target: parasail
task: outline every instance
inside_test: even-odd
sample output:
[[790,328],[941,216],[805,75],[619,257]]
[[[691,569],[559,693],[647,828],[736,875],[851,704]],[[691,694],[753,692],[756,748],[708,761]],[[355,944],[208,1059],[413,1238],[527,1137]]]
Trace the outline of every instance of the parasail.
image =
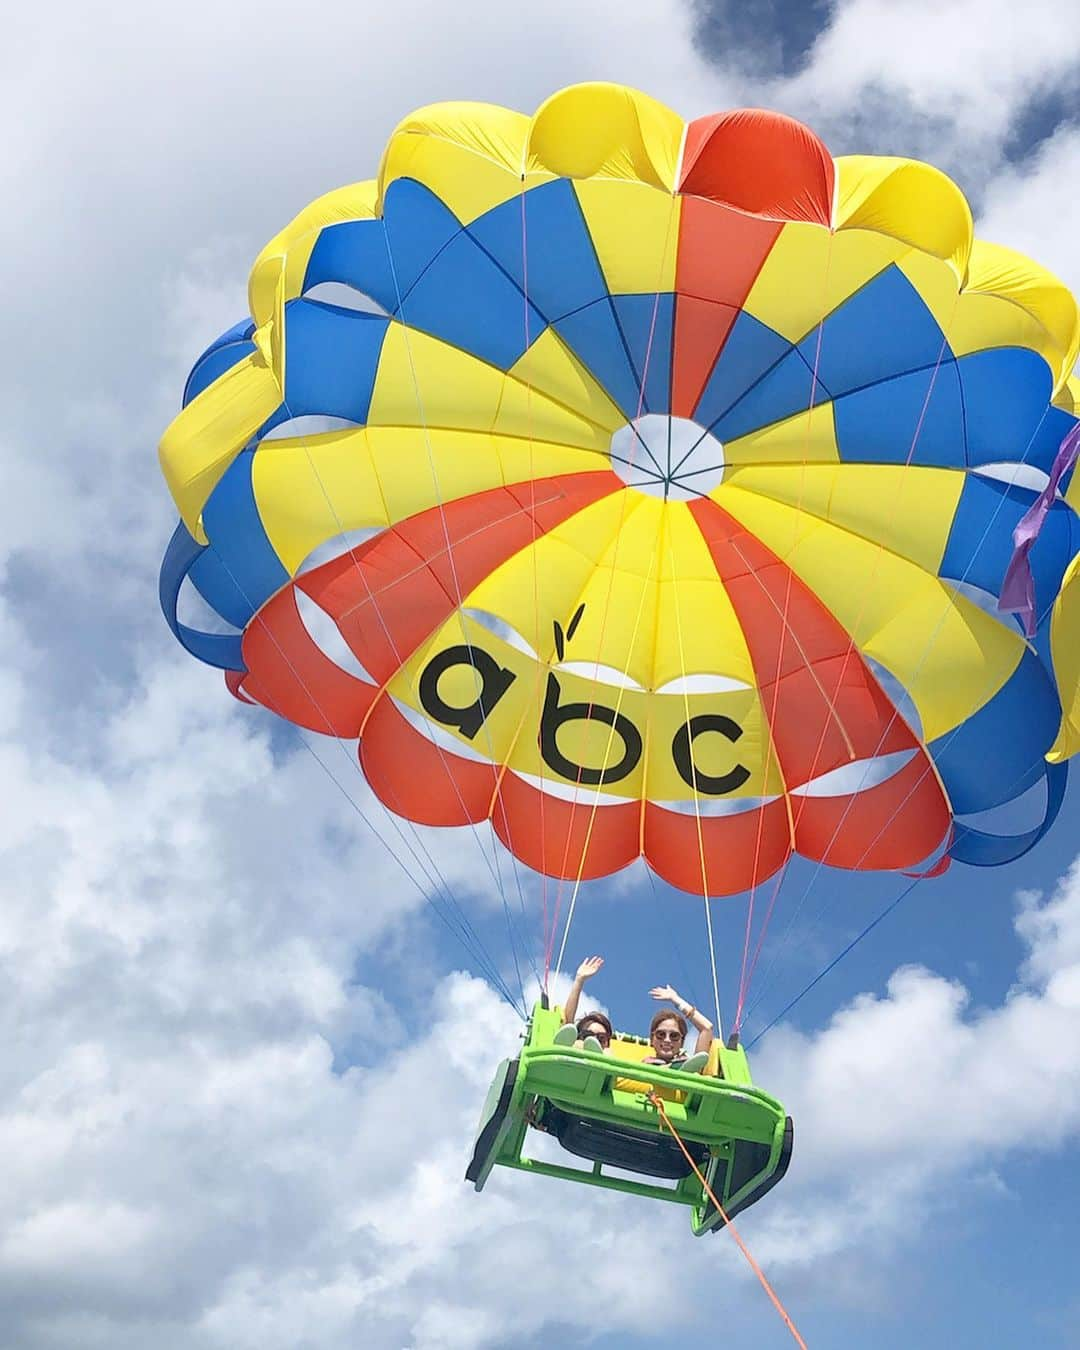
[[[430,825],[488,822],[514,856],[550,877],[603,877],[640,858],[672,885],[703,896],[741,893],[777,872],[793,853],[837,867],[879,870],[1006,862],[1030,847],[1051,823],[1064,791],[1065,760],[1080,743],[1080,646],[1072,578],[1080,545],[1077,493],[1058,448],[1076,426],[1078,317],[1072,294],[1034,261],[974,238],[971,211],[957,185],[926,163],[870,156],[833,158],[809,129],[780,114],[746,109],[685,122],[661,103],[621,86],[591,83],[557,92],[531,117],[485,104],[445,103],[416,111],[392,133],[375,178],[319,197],[265,247],[250,276],[250,314],[197,360],[159,454],[181,519],[161,569],[161,602],[175,634],[192,654],[223,669],[231,692],[313,731],[357,741],[364,776],[391,812]],[[1044,784],[1043,823],[1005,837],[980,825],[979,816]],[[1019,526],[1042,503],[1024,550],[1027,613],[1017,619],[999,605]],[[216,617],[200,629],[177,609],[186,590]]]

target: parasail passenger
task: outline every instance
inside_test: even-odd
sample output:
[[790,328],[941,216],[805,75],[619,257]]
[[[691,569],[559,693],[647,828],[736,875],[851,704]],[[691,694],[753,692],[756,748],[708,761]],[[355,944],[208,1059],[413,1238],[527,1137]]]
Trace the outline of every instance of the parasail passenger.
[[[642,1062],[649,1064],[655,1064],[687,1072],[701,1072],[708,1060],[708,1053],[713,1037],[713,1024],[704,1014],[683,999],[671,985],[655,987],[649,992],[654,999],[668,1001],[675,1005],[677,1012],[661,1011],[655,1014],[650,1025],[649,1038],[654,1054]],[[688,1027],[688,1018],[698,1032],[694,1053],[688,1056],[684,1047]]]
[[575,977],[563,1008],[564,1024],[554,1036],[555,1044],[587,1049],[597,1052],[608,1053],[613,1032],[612,1024],[604,1014],[596,1012],[588,1014],[575,1022],[580,996],[585,982],[597,973],[605,962],[601,956],[589,956],[578,966]]
[[610,1054],[610,1044],[613,1034],[612,1024],[603,1013],[593,1012],[578,1020],[576,1028],[578,1038],[575,1043],[581,1048]]

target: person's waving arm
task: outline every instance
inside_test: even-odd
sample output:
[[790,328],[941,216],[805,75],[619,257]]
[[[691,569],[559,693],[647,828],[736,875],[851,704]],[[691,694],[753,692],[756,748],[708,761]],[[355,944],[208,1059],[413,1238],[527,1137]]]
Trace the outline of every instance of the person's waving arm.
[[605,963],[601,956],[589,956],[578,967],[569,993],[565,1001],[563,1009],[564,1020],[567,1024],[576,1022],[580,997],[585,982],[597,973]]

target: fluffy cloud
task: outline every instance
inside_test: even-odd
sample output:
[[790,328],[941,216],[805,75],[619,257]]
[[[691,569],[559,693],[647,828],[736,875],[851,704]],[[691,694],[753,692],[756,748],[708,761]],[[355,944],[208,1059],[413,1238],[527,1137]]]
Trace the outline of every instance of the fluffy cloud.
[[764,103],[801,117],[823,136],[834,154],[893,154],[925,159],[949,173],[976,203],[1011,155],[1022,153],[1044,119],[1069,116],[1080,62],[1080,38],[1074,25],[1062,24],[1060,5],[1044,0],[1018,8],[1004,0],[968,0],[942,5],[931,0],[838,0],[797,72],[773,79],[765,91]]
[[[275,764],[269,738],[221,700],[198,700],[181,674],[147,671],[146,688],[102,730],[103,755],[91,769],[5,744],[0,759],[9,796],[0,834],[0,964],[5,1058],[0,1088],[0,1148],[11,1170],[0,1209],[0,1294],[7,1337],[24,1347],[248,1346],[353,1345],[439,1347],[499,1344],[510,1309],[526,1329],[551,1320],[591,1327],[594,1299],[578,1284],[554,1303],[534,1278],[536,1268],[557,1268],[567,1243],[584,1252],[610,1241],[616,1218],[607,1196],[567,1212],[512,1185],[478,1201],[461,1179],[478,1109],[499,1048],[513,1046],[518,1022],[486,984],[464,974],[437,981],[428,967],[420,1007],[408,1011],[393,991],[400,964],[388,958],[380,991],[355,984],[352,963],[357,944],[378,952],[418,906],[381,852],[356,840],[349,815],[303,756]],[[487,874],[458,844],[437,860],[460,893],[480,892]],[[617,1273],[609,1285],[631,1316],[644,1314],[646,1295]],[[643,1261],[650,1236],[644,1223],[625,1237],[631,1258]],[[338,1048],[360,1049],[345,1072],[335,1069]]]
[[977,229],[981,236],[1009,246],[1029,255],[1057,274],[1075,294],[1080,294],[1080,268],[1073,215],[1067,204],[1080,174],[1080,130],[1065,127],[1045,143],[1031,159],[996,176],[987,191]]
[[951,118],[1004,132],[1018,105],[1069,73],[1080,59],[1080,38],[1061,22],[1061,8],[1050,0],[1035,0],[1021,12],[1006,3],[966,0],[944,6],[925,0],[842,0],[815,46],[808,78],[829,84],[841,98],[878,83],[906,94],[925,113],[947,112]]
[[[144,670],[135,692],[74,753],[25,744],[23,720],[9,722],[0,750],[5,809],[0,815],[0,969],[6,994],[0,1012],[5,1051],[0,1083],[0,1148],[12,1171],[0,1207],[0,1295],[6,1334],[21,1346],[144,1346],[149,1323],[157,1344],[202,1344],[250,1268],[262,1282],[308,1281],[316,1247],[320,1285],[333,1283],[328,1248],[356,1243],[350,1208],[425,1154],[424,1118],[410,1099],[412,1072],[334,1068],[338,1057],[392,1064],[405,1050],[407,1010],[354,979],[357,945],[381,959],[386,980],[434,982],[425,943],[395,951],[424,903],[384,850],[366,842],[353,814],[306,755],[277,755],[265,728],[174,665]],[[434,836],[424,850],[460,896],[490,900],[486,869],[471,851]],[[464,981],[477,994],[483,1041],[512,1039],[514,1018],[484,984]],[[464,1075],[447,1108],[457,1137],[485,1067]],[[37,697],[10,671],[10,690],[30,709]],[[469,1020],[450,984],[447,1019]],[[377,1135],[393,1141],[389,1161],[371,1147]],[[440,1060],[443,1043],[433,1036],[426,1059]],[[210,1343],[240,1344],[231,1331]]]
[[913,1202],[923,1212],[942,1179],[971,1184],[1016,1151],[1055,1151],[1080,1135],[1080,859],[1050,898],[1022,895],[1014,926],[1027,952],[1008,997],[997,1007],[973,1007],[964,985],[921,967],[902,967],[893,974],[883,995],[864,994],[836,1013],[825,1029],[805,1035],[785,1026],[771,1033],[755,1058],[755,1077],[781,1095],[796,1120],[796,1161],[776,1201],[760,1213],[759,1248],[777,1262],[814,1263],[830,1250],[886,1248],[912,1227]]

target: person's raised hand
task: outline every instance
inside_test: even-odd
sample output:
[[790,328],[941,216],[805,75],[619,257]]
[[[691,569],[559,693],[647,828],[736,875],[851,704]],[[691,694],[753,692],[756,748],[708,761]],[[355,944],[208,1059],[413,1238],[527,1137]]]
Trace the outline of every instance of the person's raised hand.
[[670,1001],[678,1004],[681,1000],[675,989],[669,985],[658,986],[650,990],[650,994],[653,999]]
[[581,962],[576,971],[576,977],[580,980],[584,981],[592,977],[600,970],[604,963],[604,959],[600,956],[590,956]]

